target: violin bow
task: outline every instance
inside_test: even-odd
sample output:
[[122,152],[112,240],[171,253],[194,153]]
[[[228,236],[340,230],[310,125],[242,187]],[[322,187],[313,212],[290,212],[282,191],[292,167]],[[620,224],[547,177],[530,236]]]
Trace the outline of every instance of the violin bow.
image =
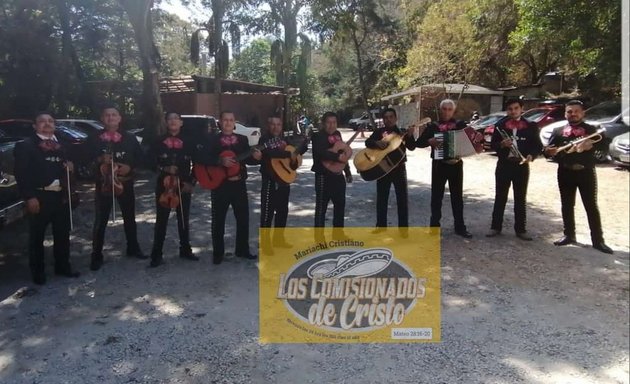
[[115,172],[114,165],[114,161],[113,154],[112,152],[111,161],[111,177],[112,203],[112,223],[114,224],[116,221],[116,215],[115,196],[115,183],[114,170]]
[[66,164],[67,189],[68,197],[69,216],[70,218],[70,230],[73,231],[73,218],[72,205],[71,190],[70,175],[70,171]]
[[[179,206],[180,216],[183,230],[184,229],[186,229],[186,224],[184,220],[183,207],[182,197],[181,188],[181,181],[179,175],[177,177],[177,182],[179,201]],[[173,154],[172,162],[174,166],[175,164],[175,155]]]

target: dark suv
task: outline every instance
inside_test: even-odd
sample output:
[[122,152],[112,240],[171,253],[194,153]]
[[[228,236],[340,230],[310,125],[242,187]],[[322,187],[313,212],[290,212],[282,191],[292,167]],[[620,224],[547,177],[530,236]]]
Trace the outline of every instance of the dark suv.
[[183,115],[181,116],[183,123],[182,130],[182,134],[192,137],[197,138],[201,137],[209,133],[215,133],[218,131],[218,127],[217,120],[213,116],[205,115]]

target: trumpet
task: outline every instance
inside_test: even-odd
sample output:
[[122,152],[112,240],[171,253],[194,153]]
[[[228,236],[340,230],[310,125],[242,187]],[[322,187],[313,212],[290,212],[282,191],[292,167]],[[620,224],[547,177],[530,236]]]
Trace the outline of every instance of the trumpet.
[[495,126],[498,131],[503,139],[506,140],[511,140],[512,144],[509,149],[512,156],[517,158],[520,159],[519,165],[525,164],[528,160],[527,159],[520,151],[517,146],[517,144],[515,138],[507,133],[506,131],[500,128]]
[[595,144],[603,139],[602,135],[605,131],[605,128],[601,127],[595,132],[589,135],[575,139],[565,145],[558,147],[556,153],[558,153],[566,150],[569,154],[577,151],[579,153],[583,151],[578,147],[578,145],[588,140],[592,140]]

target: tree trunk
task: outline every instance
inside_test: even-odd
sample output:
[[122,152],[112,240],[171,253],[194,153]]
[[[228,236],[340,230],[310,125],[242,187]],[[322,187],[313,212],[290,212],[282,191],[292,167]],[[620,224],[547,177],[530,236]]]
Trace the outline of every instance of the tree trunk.
[[221,53],[222,53],[223,29],[223,21],[225,10],[225,8],[223,0],[212,0],[212,9],[214,25],[214,33],[213,37],[214,43],[214,52],[210,52],[214,57],[214,83],[215,105],[216,110],[215,113],[218,117],[222,110],[222,79],[223,75]]
[[[62,34],[62,48],[64,67],[69,80],[70,69],[72,68],[76,77],[79,94],[79,100],[93,112],[95,108],[93,104],[93,99],[89,89],[86,85],[86,78],[75,47],[72,40],[72,34],[70,22],[70,10],[66,0],[56,0],[56,7],[59,15]],[[64,100],[59,101],[65,106]],[[61,84],[62,89],[65,84]],[[68,112],[67,109],[63,112]]]
[[143,75],[142,116],[142,121],[148,137],[154,137],[165,132],[165,128],[162,105],[160,97],[159,82],[159,53],[154,41],[151,11],[153,0],[119,0],[128,14],[134,33],[140,56]]
[[365,83],[363,70],[361,50],[361,45],[356,34],[356,30],[352,30],[351,34],[357,62],[359,82],[360,87],[362,96],[363,106],[368,114],[372,126],[376,129],[376,124],[369,107],[368,101],[367,88]]
[[[283,72],[282,76],[284,99],[284,127],[292,126],[291,121],[292,122],[289,99],[289,93],[291,73],[293,67],[292,58],[293,53],[297,44],[297,13],[299,9],[294,9],[292,1],[290,6],[285,7],[282,22],[284,33],[284,44],[282,64]],[[293,130],[297,129],[295,125]]]

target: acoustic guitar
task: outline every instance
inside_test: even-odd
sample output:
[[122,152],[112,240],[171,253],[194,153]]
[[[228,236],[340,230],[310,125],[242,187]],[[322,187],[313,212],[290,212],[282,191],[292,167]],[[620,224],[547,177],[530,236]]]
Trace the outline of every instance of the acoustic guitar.
[[225,167],[221,165],[210,165],[196,164],[192,167],[196,178],[202,188],[213,190],[221,186],[226,179],[240,175],[241,166],[240,162],[250,156],[254,150],[261,150],[275,145],[280,139],[275,138],[263,144],[251,147],[250,150],[239,155],[236,155],[232,150],[224,150],[219,154],[219,158],[231,158],[235,160],[235,164],[230,167]]
[[[303,157],[299,152],[299,149],[292,145],[288,145],[283,149],[291,154],[291,157],[285,158],[271,158],[269,165],[273,173],[277,180],[286,184],[291,184],[297,179],[297,169],[301,166]],[[298,145],[295,143],[298,147],[304,145],[304,141]],[[303,140],[307,140],[306,136]]]
[[[386,175],[398,166],[399,163],[405,158],[404,137],[396,134],[388,134],[382,140],[389,145],[383,149],[378,149],[366,148],[360,151],[354,158],[354,164],[362,178],[366,181],[371,181],[376,180]],[[425,126],[432,121],[430,118],[424,118],[418,124],[418,128]]]
[[359,134],[365,130],[363,129],[358,129],[354,134],[347,142],[339,141],[335,143],[332,147],[327,150],[337,154],[345,154],[346,159],[349,159],[344,162],[325,160],[322,161],[323,166],[331,172],[335,174],[341,174],[345,168],[348,160],[349,160],[353,152],[350,145]]

